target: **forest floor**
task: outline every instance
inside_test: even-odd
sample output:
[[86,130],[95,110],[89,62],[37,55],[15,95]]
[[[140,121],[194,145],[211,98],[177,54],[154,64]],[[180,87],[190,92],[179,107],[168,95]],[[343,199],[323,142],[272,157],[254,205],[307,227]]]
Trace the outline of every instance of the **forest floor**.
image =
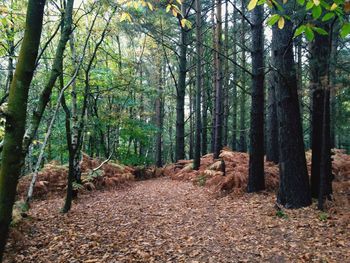
[[313,206],[296,210],[286,210],[277,216],[275,205],[275,194],[271,192],[263,192],[258,194],[227,195],[221,198],[212,195],[206,187],[201,187],[188,182],[171,180],[168,176],[155,179],[135,182],[123,189],[106,191],[96,191],[81,195],[74,203],[71,211],[63,216],[59,211],[64,199],[58,197],[34,202],[28,218],[12,231],[5,256],[4,262],[156,262],[295,262],[350,262],[350,231],[349,220],[338,214],[323,214]]

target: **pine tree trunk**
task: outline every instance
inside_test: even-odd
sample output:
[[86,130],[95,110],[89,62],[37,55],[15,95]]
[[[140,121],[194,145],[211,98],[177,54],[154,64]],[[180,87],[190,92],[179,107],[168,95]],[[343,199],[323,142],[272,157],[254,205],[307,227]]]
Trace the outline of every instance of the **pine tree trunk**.
[[333,27],[332,32],[332,36],[330,65],[330,83],[331,87],[330,94],[330,124],[331,148],[335,148],[336,146],[336,105],[337,107],[336,98],[336,85],[337,83],[336,68],[338,53],[337,48],[338,50],[339,40],[339,23],[336,23]]
[[224,111],[223,106],[223,87],[222,82],[223,78],[222,65],[222,4],[221,0],[216,0],[217,15],[216,16],[217,21],[216,40],[216,65],[217,66],[216,71],[215,99],[215,132],[214,141],[215,139],[214,148],[214,158],[216,159],[219,157],[222,146],[223,121],[223,115]]
[[201,11],[201,0],[196,0],[195,4],[196,14],[196,107],[195,111],[196,111],[195,142],[194,169],[198,170],[200,166],[201,146],[201,133],[202,129],[201,118],[201,106],[202,88],[203,84],[202,79],[202,67],[201,63],[202,55],[202,40],[201,33],[202,35],[201,28],[202,24]]
[[17,183],[23,166],[24,158],[24,154],[22,148],[23,138],[25,130],[26,117],[28,96],[30,84],[32,80],[35,68],[35,63],[37,58],[41,35],[45,1],[43,0],[29,0],[27,10],[26,24],[24,36],[16,68],[14,76],[10,87],[8,103],[8,107],[6,113],[5,135],[2,155],[0,177],[0,263],[2,259],[5,247],[12,215],[12,210],[15,200]]
[[252,75],[253,73],[252,82],[252,90],[251,88],[252,96],[251,112],[250,127],[250,141],[249,164],[249,174],[247,192],[256,192],[265,189],[264,174],[264,74],[264,32],[263,28],[264,10],[262,5],[255,7],[252,13]]
[[297,83],[292,44],[291,40],[293,35],[293,26],[292,22],[286,19],[283,30],[278,29],[276,25],[273,27],[272,48],[272,54],[274,67],[277,72],[274,75],[276,86],[276,98],[279,133],[279,140],[280,154],[279,158],[280,178],[280,183],[277,200],[281,204],[287,208],[296,208],[311,205],[311,197],[309,185],[309,180],[307,172],[304,145],[303,140],[298,98],[297,89]]
[[213,56],[212,75],[211,73],[212,79],[212,85],[211,92],[212,96],[211,103],[212,107],[211,108],[211,115],[212,119],[211,130],[211,150],[210,152],[214,153],[215,151],[215,145],[216,113],[216,94],[217,64],[217,58],[218,58],[216,50],[216,36],[217,24],[215,20],[215,12],[216,0],[212,0],[212,5],[213,7],[211,12],[212,34],[212,41],[213,53],[212,58]]
[[[195,106],[194,106],[196,103],[195,98],[193,95],[193,85],[194,84],[190,83],[189,88],[189,129],[188,144],[189,146],[189,159],[193,159],[194,149],[194,110]],[[191,79],[192,79],[191,75],[190,78]]]
[[[181,27],[180,46],[179,70],[178,79],[177,91],[176,102],[176,134],[175,157],[176,161],[185,158],[185,132],[184,113],[185,93],[186,85],[187,63],[187,36],[188,34],[187,29]],[[185,6],[185,2],[183,2],[181,8],[184,14],[186,10]]]
[[273,162],[277,164],[279,161],[279,146],[278,142],[279,138],[279,134],[277,114],[276,93],[276,83],[274,83],[274,72],[271,72],[269,76],[270,80],[268,82],[269,87],[268,88],[268,101],[267,105],[268,109],[267,118],[267,129],[266,141],[267,139],[266,148],[266,160]]
[[[247,152],[246,131],[246,91],[245,93],[246,85],[246,74],[244,70],[241,70],[241,84],[244,90],[241,90],[240,99],[240,116],[239,147],[239,151],[243,152]],[[246,69],[246,61],[245,40],[245,31],[246,33],[245,20],[243,16],[242,15],[241,24],[241,38],[242,60],[242,68]],[[242,0],[242,5],[241,9],[243,13],[244,16],[245,14],[245,2],[246,1]]]
[[[330,103],[329,98],[329,76],[330,54],[331,45],[329,35],[325,36],[320,35],[316,35],[314,40],[311,44],[310,70],[311,74],[312,100],[312,154],[311,177],[311,191],[312,197],[318,197],[320,192],[322,192],[321,200],[324,195],[329,195],[332,193],[331,182],[331,158],[330,139],[329,110]],[[329,32],[329,25],[319,25]]]
[[[162,114],[163,116],[162,105],[163,87],[162,74],[163,64],[159,61],[158,66],[159,66],[158,87],[158,92],[155,105],[156,107],[156,124],[157,128],[156,147],[156,166],[158,167],[162,167],[162,141],[163,119]],[[160,60],[160,58],[157,59]]]
[[225,55],[224,62],[224,96],[224,100],[223,131],[223,145],[226,146],[228,145],[228,126],[229,106],[229,77],[230,79],[229,66],[228,60],[229,56],[229,39],[228,28],[229,30],[228,21],[229,23],[228,14],[229,13],[228,6],[228,0],[226,0],[225,3],[225,27],[224,34],[225,38],[224,45],[224,51]]
[[[238,81],[237,66],[234,62],[233,66],[233,70],[232,99],[233,108],[232,113],[232,127],[231,144],[232,150],[236,150],[237,148],[237,111],[238,107],[237,92],[237,86],[236,84]],[[237,43],[236,45],[237,39],[237,31],[238,29],[236,23],[234,23],[233,40],[234,40],[233,47],[233,61],[237,63]],[[237,12],[235,9],[233,12],[233,21],[236,21],[237,17]]]

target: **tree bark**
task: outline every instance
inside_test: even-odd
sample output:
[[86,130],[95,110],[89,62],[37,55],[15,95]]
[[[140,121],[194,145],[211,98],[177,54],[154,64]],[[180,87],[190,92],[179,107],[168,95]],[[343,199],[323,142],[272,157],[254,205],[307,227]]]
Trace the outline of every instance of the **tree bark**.
[[194,166],[194,170],[198,170],[200,166],[201,148],[201,133],[202,129],[201,118],[201,106],[202,88],[203,84],[202,79],[202,67],[201,63],[202,55],[202,32],[201,28],[202,24],[201,11],[201,0],[196,0],[195,4],[196,14],[196,107],[196,111],[195,140],[195,145]]
[[28,129],[26,131],[24,138],[23,147],[23,151],[27,152],[28,148],[32,141],[36,133],[38,128],[45,109],[50,99],[52,91],[57,79],[62,73],[63,55],[72,30],[72,17],[74,2],[74,0],[68,0],[65,10],[63,24],[64,22],[64,27],[57,47],[55,56],[52,68],[49,79],[41,93],[36,108],[32,114]]
[[276,164],[279,162],[279,143],[278,145],[279,138],[279,134],[277,114],[276,93],[276,83],[274,83],[274,76],[275,72],[271,72],[269,76],[268,86],[268,101],[267,106],[268,110],[267,117],[267,130],[266,141],[267,139],[266,148],[266,160],[273,162]]
[[38,53],[40,42],[45,2],[45,0],[29,0],[27,10],[25,32],[17,64],[14,76],[10,87],[8,105],[6,113],[5,135],[2,155],[0,175],[0,263],[2,260],[3,254],[6,243],[10,223],[12,216],[12,210],[15,200],[17,183],[23,166],[24,156],[22,149],[23,138],[25,129],[28,95],[30,84],[32,80],[35,68],[35,63]]
[[[181,27],[180,32],[181,30],[180,41],[180,50],[179,67],[178,80],[176,102],[176,134],[175,157],[176,161],[180,160],[185,158],[185,134],[184,111],[185,93],[186,85],[187,63],[187,37],[188,33],[186,28]],[[184,0],[181,7],[182,13],[186,13],[185,2]]]
[[278,29],[277,25],[273,26],[272,49],[272,54],[275,72],[277,110],[278,120],[280,156],[279,162],[280,174],[280,182],[277,200],[279,203],[287,208],[300,208],[311,204],[311,198],[306,163],[304,144],[303,140],[298,98],[296,73],[293,52],[292,40],[293,34],[293,23],[285,18],[285,25],[283,30]]
[[156,166],[158,167],[162,167],[162,143],[163,123],[163,98],[162,100],[163,94],[163,79],[162,72],[163,66],[160,60],[162,59],[158,58],[159,62],[159,69],[158,88],[158,92],[155,104],[156,110],[156,124],[157,128],[156,147]]
[[252,65],[252,102],[251,107],[250,130],[250,141],[249,164],[249,174],[247,192],[256,192],[265,189],[264,172],[264,74],[264,32],[263,28],[264,10],[262,5],[259,6],[255,7],[252,13]]
[[[246,85],[246,74],[244,70],[241,70],[241,84],[244,90],[241,90],[240,99],[240,121],[239,142],[239,151],[243,152],[247,152],[246,131],[246,91],[245,93]],[[245,32],[246,30],[244,14],[245,16],[245,2],[247,1],[242,0],[242,8],[241,8],[243,15],[241,21],[241,38],[242,60],[242,68],[246,69],[246,60],[245,39]]]
[[[237,65],[234,62],[233,66],[233,71],[232,92],[232,102],[233,106],[232,113],[232,127],[231,144],[232,150],[236,150],[237,148],[237,111],[238,107],[237,92],[237,87],[236,82],[238,82]],[[237,27],[237,23],[234,23],[233,34],[233,41],[234,39],[233,48],[233,61],[237,62],[237,32],[238,28]],[[237,17],[237,12],[235,9],[233,12],[233,21],[236,21]]]
[[[330,114],[329,87],[329,74],[330,54],[331,44],[329,35],[325,36],[317,34],[314,40],[311,44],[310,70],[311,74],[312,100],[312,154],[311,177],[311,193],[312,197],[318,197],[321,191],[322,193],[321,200],[324,195],[329,195],[332,193],[331,180],[331,171],[330,124],[329,126],[330,119],[329,112]],[[320,25],[325,30],[329,32],[330,28],[328,24]]]
[[222,73],[222,33],[222,4],[221,0],[216,0],[216,6],[217,10],[216,18],[217,22],[216,37],[216,50],[215,54],[216,58],[216,72],[215,95],[215,120],[214,153],[214,158],[216,159],[219,157],[222,146],[223,117],[223,87],[222,82],[223,78]]
[[225,19],[224,40],[224,51],[225,55],[224,62],[224,91],[223,89],[224,96],[223,101],[224,99],[223,105],[224,109],[223,116],[223,145],[226,146],[228,145],[228,127],[229,105],[229,81],[230,77],[229,68],[229,36],[228,32],[229,26],[228,12],[229,14],[228,5],[229,0],[225,0]]

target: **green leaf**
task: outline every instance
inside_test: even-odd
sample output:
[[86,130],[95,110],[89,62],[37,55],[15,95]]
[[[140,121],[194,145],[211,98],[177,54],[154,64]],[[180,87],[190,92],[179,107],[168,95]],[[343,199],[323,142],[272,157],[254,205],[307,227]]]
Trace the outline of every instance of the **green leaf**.
[[311,28],[307,26],[305,28],[305,35],[308,41],[312,41],[314,38],[314,34]]
[[247,8],[249,11],[255,8],[257,4],[258,0],[251,0],[248,5]]
[[344,38],[350,33],[350,23],[344,23],[340,31],[340,35],[343,39]]
[[328,35],[327,31],[326,31],[323,29],[318,27],[314,27],[312,28],[313,30],[314,31],[321,35]]
[[299,26],[296,30],[294,34],[294,38],[295,38],[302,34],[305,30],[305,25],[300,25],[302,26]]
[[334,13],[328,13],[324,15],[322,19],[322,22],[325,22],[333,18],[335,15]]
[[280,16],[281,15],[275,14],[270,17],[269,18],[267,22],[268,25],[271,26],[272,26],[279,20]]
[[266,3],[266,0],[259,0],[257,4],[258,6],[262,5]]
[[315,4],[311,1],[309,1],[306,5],[306,10],[310,10],[314,5]]
[[278,10],[282,12],[284,11],[284,8],[275,0],[271,0],[275,7],[277,7]]
[[302,6],[305,4],[305,0],[297,0],[298,4]]
[[321,16],[322,12],[322,8],[319,4],[318,6],[314,6],[312,9],[312,15],[315,20],[319,18]]

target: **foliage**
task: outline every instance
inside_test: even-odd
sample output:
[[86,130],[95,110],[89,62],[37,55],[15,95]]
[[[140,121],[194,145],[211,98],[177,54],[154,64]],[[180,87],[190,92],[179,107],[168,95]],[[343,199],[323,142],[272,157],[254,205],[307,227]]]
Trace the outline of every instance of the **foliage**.
[[[303,21],[303,24],[297,27],[295,31],[294,38],[304,33],[307,40],[311,42],[314,38],[314,32],[323,35],[329,34],[323,29],[314,25],[319,21],[324,22],[338,20],[341,26],[340,35],[343,38],[350,34],[350,24],[347,20],[347,14],[350,13],[350,2],[343,0],[336,0],[330,3],[325,0],[297,0],[297,2],[300,7],[296,12],[304,12],[304,17],[311,17]],[[248,10],[252,10],[258,5],[266,4],[271,10],[275,10],[277,13],[270,16],[267,23],[269,26],[273,26],[277,21],[279,29],[283,29],[285,19],[291,19],[290,16],[283,14],[287,9],[291,9],[293,7],[287,4],[292,0],[283,0],[283,2],[272,0],[251,0],[247,6]]]

